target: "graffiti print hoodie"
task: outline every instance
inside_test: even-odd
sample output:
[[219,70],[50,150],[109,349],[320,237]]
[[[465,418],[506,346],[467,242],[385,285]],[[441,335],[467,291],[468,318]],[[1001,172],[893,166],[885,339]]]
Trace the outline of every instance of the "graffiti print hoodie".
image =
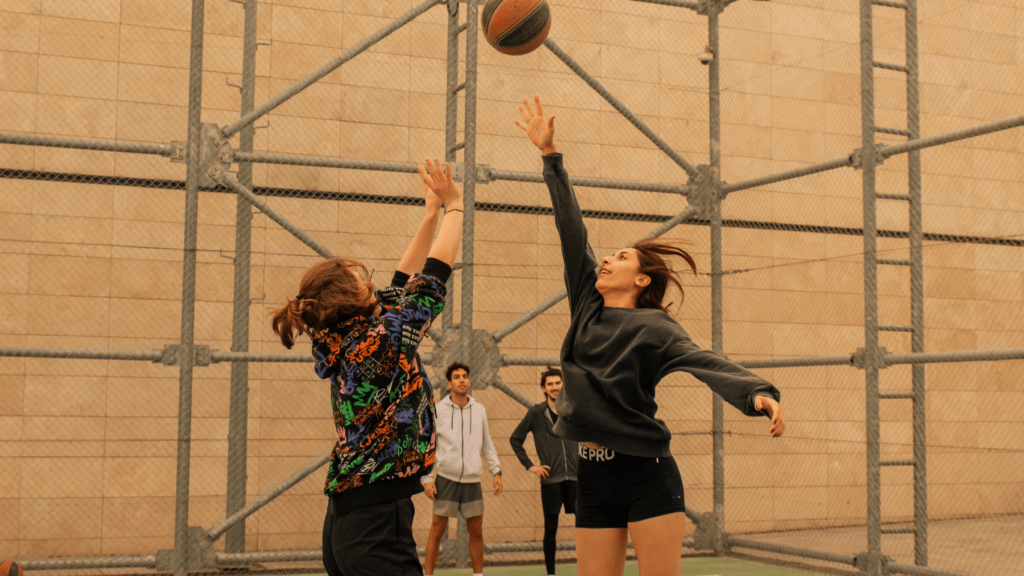
[[338,438],[330,458],[325,492],[331,499],[334,514],[409,497],[423,490],[419,478],[431,470],[435,458],[434,411],[432,389],[417,353],[420,342],[431,322],[444,308],[445,284],[452,271],[448,265],[436,259],[428,259],[421,274],[407,275],[397,271],[391,286],[378,292],[382,309],[377,316],[360,316],[314,334],[312,339],[317,375],[331,382],[331,400]]

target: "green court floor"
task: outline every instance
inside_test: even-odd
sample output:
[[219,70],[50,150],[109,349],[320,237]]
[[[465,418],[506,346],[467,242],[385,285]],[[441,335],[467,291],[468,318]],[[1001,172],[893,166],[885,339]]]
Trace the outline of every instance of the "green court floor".
[[[683,558],[681,567],[680,576],[825,576],[820,573],[801,570],[785,567],[756,563],[730,558]],[[546,572],[542,564],[535,566],[485,567],[484,574],[487,576],[544,576]],[[557,564],[557,576],[578,576],[578,572],[575,564]],[[472,574],[471,569],[436,570],[435,576],[468,576]],[[626,562],[624,576],[639,576],[637,562]]]

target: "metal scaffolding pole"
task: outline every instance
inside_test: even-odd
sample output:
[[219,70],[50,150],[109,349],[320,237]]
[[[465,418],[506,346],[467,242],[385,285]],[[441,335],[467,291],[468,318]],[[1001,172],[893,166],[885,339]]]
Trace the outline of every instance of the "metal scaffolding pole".
[[861,116],[862,123],[863,185],[862,195],[864,264],[864,310],[866,406],[867,526],[868,553],[866,566],[861,569],[866,576],[885,576],[881,552],[881,520],[879,380],[880,359],[877,290],[877,245],[875,169],[876,161],[875,146],[872,0],[860,0],[860,41],[862,105]]
[[247,187],[243,185],[230,175],[222,172],[219,176],[220,183],[232,190],[247,202],[258,209],[268,217],[316,252],[323,257],[328,259],[333,257],[332,252],[313,238],[307,233],[289,220],[257,196]]
[[[249,363],[233,362],[231,368],[231,377],[229,406],[226,514],[230,516],[245,506],[246,498],[248,431]],[[247,352],[249,348],[249,333],[252,205],[239,195],[236,199],[236,233],[235,238],[232,343],[231,352]],[[240,115],[244,117],[254,109],[255,97],[257,34],[257,0],[244,0],[244,27]],[[244,520],[225,534],[225,553],[240,553],[245,551],[245,524]],[[248,152],[253,150],[255,126],[248,123],[240,132],[239,149]],[[241,185],[251,189],[253,184],[251,162],[240,162],[237,177]]]
[[[721,185],[721,115],[719,15],[722,7],[717,0],[709,0],[707,5],[708,17],[708,49],[713,57],[708,64],[709,82],[709,161],[712,199],[710,205],[712,350],[720,355],[724,352],[723,329],[722,221],[720,189]],[[715,555],[723,555],[726,550],[723,537],[725,513],[724,422],[724,401],[719,394],[712,394],[713,473],[713,506],[716,524],[714,543]]]
[[245,518],[251,515],[283,493],[329,462],[333,448],[309,463],[304,467],[297,471],[273,488],[250,503],[240,510],[230,515],[221,523],[206,532],[204,546],[207,547],[233,526],[243,522]]
[[152,144],[59,137],[54,137],[24,134],[0,133],[0,144],[11,144],[31,146],[119,152],[155,155],[171,157],[180,152],[179,147],[173,143],[165,144]]
[[[458,120],[458,94],[464,86],[459,87],[459,34],[466,29],[459,26],[459,2],[447,2],[447,14],[448,22],[446,34],[447,49],[446,66],[445,121],[445,162],[452,163],[457,162]],[[449,328],[454,325],[453,313],[450,309],[448,314],[441,314],[437,319],[434,329],[439,331],[439,336],[443,337]],[[438,337],[433,340],[438,341]]]
[[230,125],[223,128],[222,132],[225,137],[229,137],[238,132],[245,126],[254,122],[271,111],[355,57],[365,51],[440,2],[440,0],[426,0],[391,22],[373,34],[322,66],[259,107]]
[[[925,351],[923,232],[922,168],[920,150],[910,150],[908,156],[909,227],[912,346],[912,353],[919,354]],[[916,363],[912,368],[914,472],[915,565],[926,566],[928,561],[927,462],[925,365]],[[917,0],[906,0],[905,18],[906,24],[907,114],[908,137],[912,140],[920,139],[920,96],[917,16]]]
[[196,266],[202,125],[201,120],[204,23],[205,0],[193,0],[192,5],[189,89],[187,157],[182,282],[182,304],[180,334],[180,352],[177,356],[180,371],[179,390],[177,456],[174,529],[174,545],[171,568],[176,576],[184,576],[189,570],[189,509],[193,371],[195,360],[194,336],[195,320]]
[[479,28],[479,3],[471,1],[467,3],[466,17],[465,95],[464,109],[463,186],[464,212],[461,262],[463,266],[462,272],[461,293],[460,325],[467,335],[473,326],[475,242],[475,192],[477,175],[476,170],[477,88],[478,67],[477,65]]
[[678,165],[692,178],[698,178],[698,171],[680,155],[666,142],[649,127],[581,66],[556,44],[552,38],[548,37],[544,42],[545,46],[579,76],[600,95],[617,111],[621,114],[653,143]]

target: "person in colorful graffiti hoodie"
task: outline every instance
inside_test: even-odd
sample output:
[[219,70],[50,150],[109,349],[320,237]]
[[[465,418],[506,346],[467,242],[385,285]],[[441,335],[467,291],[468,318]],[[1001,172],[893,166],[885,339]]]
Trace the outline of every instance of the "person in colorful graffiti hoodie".
[[[462,197],[451,178],[450,167],[435,160],[419,167],[426,200],[426,214],[416,234],[399,263],[390,286],[375,292],[364,265],[349,258],[335,258],[316,264],[303,275],[297,296],[274,314],[273,327],[285,346],[291,349],[296,335],[309,334],[318,377],[329,380],[337,439],[329,461],[325,493],[329,498],[323,533],[324,565],[329,576],[423,575],[412,533],[414,508],[410,497],[422,491],[421,477],[431,472],[435,461],[434,407],[432,389],[416,351],[428,327],[443,310],[447,280],[462,236]],[[443,203],[446,210],[436,241],[431,241]]]

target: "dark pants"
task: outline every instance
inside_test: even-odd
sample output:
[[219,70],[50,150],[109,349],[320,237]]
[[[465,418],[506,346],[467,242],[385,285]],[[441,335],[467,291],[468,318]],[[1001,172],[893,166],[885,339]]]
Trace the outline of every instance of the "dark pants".
[[410,497],[399,500],[371,506],[336,515],[329,505],[325,520],[323,534],[323,547],[324,565],[329,576],[422,576],[423,571],[418,556],[412,530],[414,507]]
[[575,507],[577,496],[577,481],[567,480],[561,482],[541,485],[541,497],[544,516],[544,529],[543,548],[547,575],[555,575],[555,560],[557,541],[557,534],[559,513],[563,508],[567,514],[575,514]]

